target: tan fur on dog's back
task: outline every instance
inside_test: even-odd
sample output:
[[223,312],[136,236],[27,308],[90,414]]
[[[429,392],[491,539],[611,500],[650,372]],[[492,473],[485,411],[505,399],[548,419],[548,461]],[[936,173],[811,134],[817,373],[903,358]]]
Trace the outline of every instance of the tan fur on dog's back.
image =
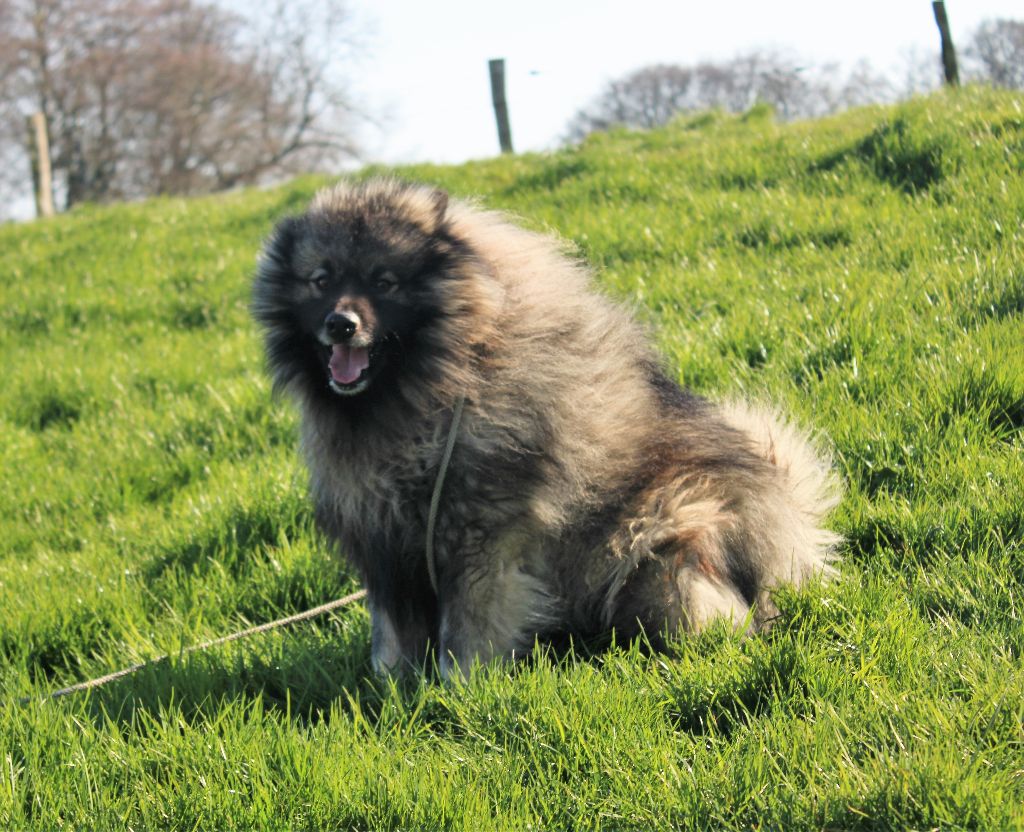
[[[526,431],[534,430],[538,412],[551,422],[553,440],[558,443],[557,456],[563,461],[566,476],[546,493],[537,493],[533,502],[536,513],[550,523],[566,517],[565,504],[588,499],[619,468],[634,464],[640,451],[638,439],[657,406],[655,397],[644,381],[644,368],[638,364],[615,360],[615,356],[643,356],[656,361],[647,344],[646,335],[626,311],[593,290],[588,269],[565,254],[561,241],[510,224],[505,216],[457,204],[452,207],[452,225],[455,232],[472,239],[483,260],[495,266],[493,274],[502,291],[503,305],[495,330],[504,354],[490,362],[481,384],[487,391],[477,403],[481,409],[509,405],[503,412],[492,412],[494,423],[505,426],[522,419]],[[524,392],[529,396],[530,409],[522,408]],[[633,392],[624,398],[623,389]]]

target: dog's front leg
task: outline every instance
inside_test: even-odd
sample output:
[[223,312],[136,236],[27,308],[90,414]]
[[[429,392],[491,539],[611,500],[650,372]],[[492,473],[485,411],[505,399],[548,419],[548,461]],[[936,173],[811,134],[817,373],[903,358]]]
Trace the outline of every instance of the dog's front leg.
[[369,607],[371,618],[371,663],[376,675],[383,676],[391,675],[400,670],[404,664],[402,647],[395,621],[392,615],[382,606],[370,600]]
[[440,672],[445,679],[464,676],[475,661],[486,663],[494,659],[512,659],[523,655],[533,647],[536,636],[544,631],[553,619],[556,605],[544,581],[531,573],[521,560],[502,557],[509,554],[509,547],[491,547],[460,563],[456,560],[442,577],[440,607],[439,660]]
[[436,610],[421,599],[409,595],[401,596],[379,591],[368,593],[368,606],[371,617],[371,661],[374,671],[380,676],[399,675],[412,671],[422,671],[429,658],[430,647],[436,642],[435,617]]

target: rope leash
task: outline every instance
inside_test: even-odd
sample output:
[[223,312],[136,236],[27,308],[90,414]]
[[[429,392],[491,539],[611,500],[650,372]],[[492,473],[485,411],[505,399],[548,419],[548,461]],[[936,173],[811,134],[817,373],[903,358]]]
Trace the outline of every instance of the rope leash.
[[[186,647],[181,651],[181,655],[187,655],[253,635],[316,617],[341,607],[347,606],[365,597],[367,591],[363,589],[306,611],[249,628],[224,636]],[[164,654],[153,659],[133,665],[109,674],[63,688],[40,697],[43,700],[60,698],[78,692],[104,686],[108,683],[130,675],[148,666],[156,665],[169,659],[171,654]],[[30,696],[19,699],[19,704],[26,704],[34,698]]]
[[[340,608],[348,606],[366,597],[367,591],[362,589],[338,599],[323,604],[308,610],[184,648],[179,655],[187,655],[275,629],[311,619]],[[431,585],[436,593],[438,588],[433,542],[433,535],[446,473],[450,462],[466,397],[460,397],[455,406],[446,444],[432,494],[427,526],[425,552]],[[171,654],[165,654],[147,661],[138,663],[106,675],[75,684],[41,696],[41,700],[56,699],[83,691],[101,687],[111,682],[128,676],[146,667],[156,665],[169,659]],[[28,696],[20,699],[19,704],[24,705],[36,697]]]
[[434,530],[446,473],[450,462],[466,398],[462,396],[458,400],[455,406],[445,448],[442,457],[430,504],[426,533],[425,552],[429,579],[435,595],[439,595],[434,549]]

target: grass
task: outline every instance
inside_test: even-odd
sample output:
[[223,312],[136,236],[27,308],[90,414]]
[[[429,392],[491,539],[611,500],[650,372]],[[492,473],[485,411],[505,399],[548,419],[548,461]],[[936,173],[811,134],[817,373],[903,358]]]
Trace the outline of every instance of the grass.
[[[737,394],[770,399],[829,438],[847,493],[830,523],[845,538],[841,579],[778,598],[784,615],[770,635],[741,641],[720,627],[681,641],[675,658],[646,657],[631,644],[596,655],[538,656],[523,666],[478,669],[466,685],[377,682],[368,671],[368,618],[361,606],[299,628],[184,657],[183,646],[323,602],[355,588],[312,526],[290,403],[271,399],[246,301],[255,252],[276,217],[299,209],[323,180],[301,179],[274,190],[81,210],[53,220],[0,231],[0,828],[255,829],[1024,828],[1024,97],[969,88],[890,108],[860,110],[818,122],[778,125],[761,109],[740,118],[706,114],[655,132],[595,135],[578,150],[400,171],[519,214],[528,225],[562,234],[598,269],[600,284],[650,322],[668,365],[681,381],[707,395]],[[56,701],[38,701],[49,690],[164,653],[173,658],[99,691]]]

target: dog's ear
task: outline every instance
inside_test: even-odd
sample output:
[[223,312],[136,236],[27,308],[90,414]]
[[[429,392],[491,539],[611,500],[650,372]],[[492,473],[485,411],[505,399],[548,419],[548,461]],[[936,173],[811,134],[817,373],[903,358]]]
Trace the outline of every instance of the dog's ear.
[[304,231],[304,219],[296,216],[288,216],[278,222],[266,243],[265,248],[266,254],[283,266],[288,264],[291,260],[296,246]]
[[441,228],[445,222],[445,218],[449,203],[449,194],[444,189],[434,189],[431,194],[431,199],[434,211],[435,229]]

